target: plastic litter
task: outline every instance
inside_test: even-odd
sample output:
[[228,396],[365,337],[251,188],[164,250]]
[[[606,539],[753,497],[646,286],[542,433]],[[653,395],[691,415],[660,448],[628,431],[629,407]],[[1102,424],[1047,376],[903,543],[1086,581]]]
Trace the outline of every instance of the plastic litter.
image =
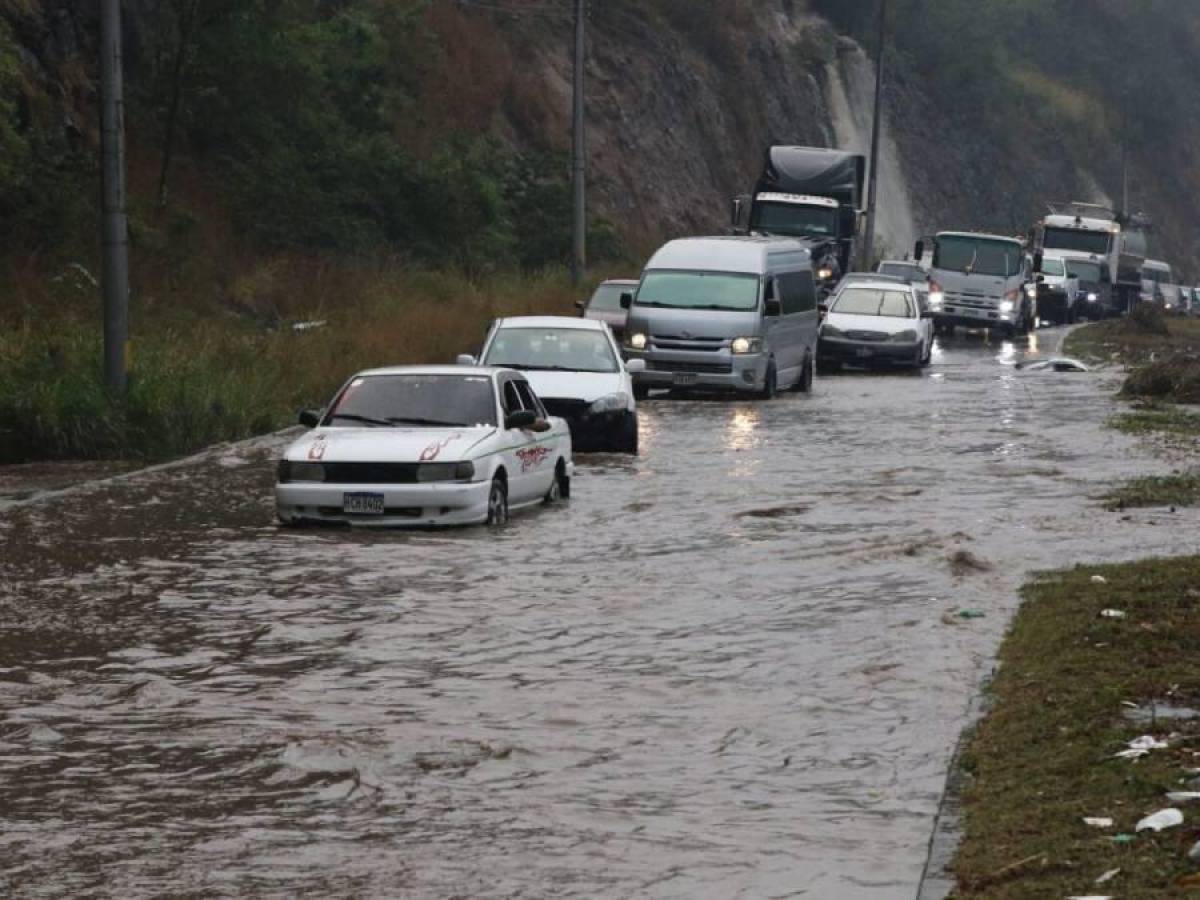
[[1200,861],[1200,842],[1197,842],[1191,849],[1188,854],[1189,858],[1195,861]]
[[1165,795],[1169,802],[1177,804],[1192,802],[1200,799],[1200,792],[1188,791],[1180,791],[1178,792],[1169,792]]
[[1085,824],[1092,827],[1103,828],[1111,828],[1115,822],[1112,818],[1100,817],[1086,817],[1082,819]]
[[1136,824],[1135,831],[1152,830],[1157,832],[1182,824],[1184,820],[1183,813],[1179,809],[1168,808],[1146,817]]
[[1098,575],[1093,575],[1090,579],[1092,583],[1099,584],[1107,584],[1107,580],[1104,576]]
[[1067,898],[1067,900],[1114,900],[1110,895],[1074,895]]
[[1117,619],[1122,619],[1126,618],[1126,614],[1124,611],[1112,609],[1105,609],[1100,614],[1102,618]]
[[1127,844],[1132,843],[1136,840],[1136,836],[1131,834],[1126,834],[1122,833],[1111,837],[1110,840],[1115,843],[1122,844]]
[[957,617],[963,619],[981,619],[986,616],[985,612],[975,609],[961,609],[956,614]]
[[1104,873],[1096,879],[1095,884],[1099,885],[1107,883],[1117,876],[1122,870],[1119,868],[1115,868]]

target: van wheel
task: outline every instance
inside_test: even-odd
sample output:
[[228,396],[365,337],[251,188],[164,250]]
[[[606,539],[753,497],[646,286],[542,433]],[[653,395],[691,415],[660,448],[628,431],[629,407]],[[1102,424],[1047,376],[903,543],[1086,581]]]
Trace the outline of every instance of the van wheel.
[[509,512],[507,488],[506,483],[500,476],[495,476],[492,481],[489,493],[486,525],[492,526],[504,526],[509,520]]
[[804,361],[801,375],[795,385],[795,390],[801,393],[811,393],[813,382],[813,361],[811,357],[806,354]]
[[776,396],[777,390],[777,376],[775,364],[772,360],[768,366],[764,379],[763,387],[758,395],[760,400],[771,400]]

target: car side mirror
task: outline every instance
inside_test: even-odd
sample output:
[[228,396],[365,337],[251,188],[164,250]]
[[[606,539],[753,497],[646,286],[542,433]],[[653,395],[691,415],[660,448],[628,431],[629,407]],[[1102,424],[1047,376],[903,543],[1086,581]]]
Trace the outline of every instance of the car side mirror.
[[536,413],[530,410],[523,410],[507,415],[505,419],[505,428],[509,430],[536,430],[534,427],[539,421]]
[[580,299],[575,301],[574,305],[575,309],[582,311],[586,308],[586,300]]
[[1045,282],[1046,279],[1044,275],[1039,273],[1035,278],[1035,282],[1040,284]]
[[924,241],[919,241],[916,242],[914,249],[914,259],[918,262],[923,259],[925,248]]
[[322,415],[322,411],[312,409],[300,411],[298,418],[299,424],[308,428],[315,428],[319,426]]
[[634,296],[632,292],[622,292],[620,299],[620,305],[623,310],[629,310],[631,307],[633,302]]
[[644,360],[639,358],[629,360],[625,363],[626,371],[631,374],[637,374],[645,372],[647,368]]
[[547,420],[540,418],[536,418],[532,425],[528,429],[536,433],[544,433],[550,430],[552,426]]
[[776,299],[767,299],[764,304],[764,312],[767,317],[778,317],[782,314],[782,310],[780,301]]
[[475,366],[477,362],[476,358],[472,355],[468,354],[459,354],[456,359],[456,364],[460,366]]

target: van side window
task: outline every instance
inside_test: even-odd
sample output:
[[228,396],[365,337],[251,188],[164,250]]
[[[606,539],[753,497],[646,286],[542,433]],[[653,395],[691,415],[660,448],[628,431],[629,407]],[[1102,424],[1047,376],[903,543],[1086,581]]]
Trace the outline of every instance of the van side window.
[[790,273],[780,276],[783,310],[785,314],[801,312],[809,312],[816,309],[816,295],[815,284],[811,271]]

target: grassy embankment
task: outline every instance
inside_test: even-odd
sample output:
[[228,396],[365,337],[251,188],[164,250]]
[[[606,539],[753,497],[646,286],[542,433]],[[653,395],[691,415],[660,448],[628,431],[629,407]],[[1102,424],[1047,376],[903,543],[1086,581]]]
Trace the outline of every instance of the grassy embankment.
[[[381,365],[453,361],[457,353],[477,351],[488,322],[497,314],[572,313],[573,292],[563,271],[473,279],[383,263],[282,260],[262,266],[232,287],[232,303],[155,301],[153,292],[142,293],[133,313],[133,362],[130,392],[122,403],[109,396],[101,382],[102,346],[97,293],[86,276],[78,273],[80,301],[72,305],[37,303],[38,316],[11,317],[16,324],[0,330],[0,462],[74,458],[165,458],[215,443],[267,432],[292,423],[299,408],[321,404],[348,375],[361,368]],[[324,321],[323,327],[294,331],[294,323]]]
[[[1013,898],[1082,896],[1149,897],[1194,896],[1200,860],[1188,857],[1200,834],[1200,805],[1168,800],[1167,791],[1200,791],[1200,726],[1168,718],[1132,719],[1130,705],[1200,707],[1200,556],[1070,570],[1041,576],[1025,588],[1024,601],[1000,653],[1000,670],[989,688],[990,710],[964,747],[965,836],[954,863],[961,898]],[[1112,427],[1161,440],[1170,452],[1195,454],[1200,417],[1174,403],[1190,400],[1200,338],[1200,323],[1172,319],[1165,330],[1151,317],[1140,321],[1100,323],[1075,332],[1066,348],[1073,356],[1127,362],[1132,370],[1122,393],[1137,405],[1111,422]],[[1200,478],[1190,470],[1165,479],[1143,479],[1117,488],[1105,499],[1109,508],[1200,502]],[[1185,824],[1160,832],[1134,830],[1144,816],[1169,807],[1182,809]],[[1170,745],[1135,761],[1115,757],[1135,738],[1148,734],[1167,740]],[[1111,828],[1085,825],[1084,817],[1112,818]]]

